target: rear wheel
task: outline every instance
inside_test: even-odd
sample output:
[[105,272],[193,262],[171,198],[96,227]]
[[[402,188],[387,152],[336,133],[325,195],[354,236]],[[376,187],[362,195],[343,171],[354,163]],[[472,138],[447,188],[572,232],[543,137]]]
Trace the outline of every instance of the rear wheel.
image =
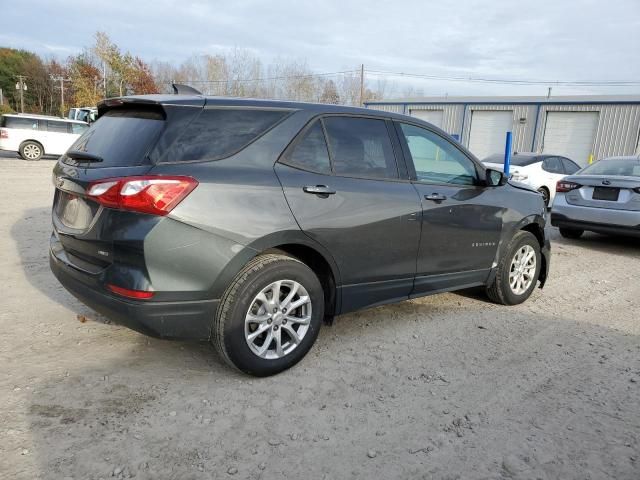
[[543,200],[546,207],[550,206],[549,205],[550,199],[550,194],[549,190],[545,187],[542,187],[537,190],[543,197]]
[[43,147],[39,143],[32,141],[28,141],[23,143],[20,147],[19,152],[21,157],[26,160],[31,161],[36,161],[41,159],[44,153]]
[[561,227],[560,226],[559,231],[560,233],[563,237],[571,239],[577,239],[581,237],[585,230],[569,228]]
[[311,269],[297,259],[279,254],[265,254],[255,258],[237,275],[223,296],[214,320],[212,342],[225,361],[229,364],[247,373],[258,376],[272,375],[291,367],[303,358],[312,346],[318,334],[324,312],[324,293],[318,278]]
[[540,245],[537,238],[532,233],[525,231],[519,231],[514,236],[499,262],[494,282],[487,288],[487,294],[494,302],[506,305],[514,305],[524,302],[532,293],[537,283],[541,268],[541,256]]

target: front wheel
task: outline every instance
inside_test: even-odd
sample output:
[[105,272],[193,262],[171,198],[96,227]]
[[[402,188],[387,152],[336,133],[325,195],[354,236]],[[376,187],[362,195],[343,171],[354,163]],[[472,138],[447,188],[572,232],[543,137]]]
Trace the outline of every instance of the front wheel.
[[212,341],[216,349],[227,363],[246,373],[258,376],[272,375],[291,367],[303,358],[312,346],[318,334],[324,314],[324,293],[318,278],[311,269],[297,259],[279,254],[265,254],[254,258],[235,278],[224,294],[214,320]]
[[494,281],[487,289],[487,294],[494,302],[506,305],[514,305],[522,303],[529,298],[535,287],[540,273],[542,260],[539,241],[532,233],[525,231],[519,231],[514,236],[500,259]]
[[19,152],[21,157],[25,160],[32,161],[36,161],[41,159],[44,153],[42,146],[39,143],[31,141],[27,141],[20,146]]
[[550,194],[549,190],[545,187],[540,187],[537,191],[542,195],[544,203],[547,208],[549,207],[550,199]]

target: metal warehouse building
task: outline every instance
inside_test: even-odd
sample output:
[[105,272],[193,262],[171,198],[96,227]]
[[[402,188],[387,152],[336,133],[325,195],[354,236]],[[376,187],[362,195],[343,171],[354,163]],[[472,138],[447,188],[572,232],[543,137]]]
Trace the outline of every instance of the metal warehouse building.
[[569,157],[581,165],[586,165],[592,154],[594,161],[609,156],[640,154],[640,96],[568,96],[566,97],[430,97],[391,101],[367,102],[368,108],[411,115],[436,125],[457,138],[481,159],[491,154],[504,152],[506,131],[513,131],[513,151],[518,152],[552,153]]

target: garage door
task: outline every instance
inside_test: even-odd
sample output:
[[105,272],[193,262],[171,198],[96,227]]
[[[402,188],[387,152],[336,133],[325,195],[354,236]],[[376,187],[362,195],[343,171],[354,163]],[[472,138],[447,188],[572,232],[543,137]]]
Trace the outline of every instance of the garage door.
[[490,111],[472,110],[469,144],[469,148],[478,158],[482,159],[490,155],[498,153],[504,153],[506,137],[506,132],[513,130],[513,111]]
[[443,110],[410,110],[410,114],[415,117],[421,120],[431,123],[437,127],[442,128],[443,118]]
[[568,157],[583,166],[587,165],[589,156],[593,151],[593,147],[598,121],[598,112],[548,112],[543,141],[543,153],[552,153]]

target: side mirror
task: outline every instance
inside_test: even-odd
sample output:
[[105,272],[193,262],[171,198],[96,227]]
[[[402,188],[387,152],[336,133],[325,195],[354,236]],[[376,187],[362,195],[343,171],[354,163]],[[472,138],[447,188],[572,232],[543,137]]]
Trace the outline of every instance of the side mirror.
[[486,172],[486,182],[487,186],[495,187],[504,185],[508,182],[508,177],[504,173],[497,170],[491,169],[486,169],[485,174]]

